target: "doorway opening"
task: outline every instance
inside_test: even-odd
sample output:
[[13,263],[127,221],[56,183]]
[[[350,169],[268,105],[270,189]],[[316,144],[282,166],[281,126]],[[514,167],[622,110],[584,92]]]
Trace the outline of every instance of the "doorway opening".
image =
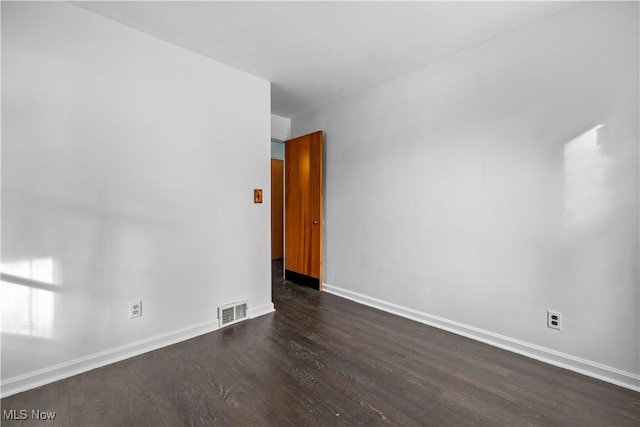
[[275,139],[271,139],[271,257],[272,261],[277,260],[282,260],[284,256],[284,159],[285,155],[284,148],[284,141]]
[[317,131],[310,134],[291,139],[285,142],[272,141],[271,177],[272,227],[272,265],[275,260],[283,260],[284,279],[322,291],[323,249],[322,245],[324,224],[323,215],[323,146],[324,136],[322,131]]

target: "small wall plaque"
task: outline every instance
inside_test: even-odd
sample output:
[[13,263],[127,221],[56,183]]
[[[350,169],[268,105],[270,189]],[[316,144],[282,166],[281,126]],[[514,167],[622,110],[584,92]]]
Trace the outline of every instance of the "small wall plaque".
[[261,189],[254,189],[254,203],[262,203],[263,195],[263,190]]

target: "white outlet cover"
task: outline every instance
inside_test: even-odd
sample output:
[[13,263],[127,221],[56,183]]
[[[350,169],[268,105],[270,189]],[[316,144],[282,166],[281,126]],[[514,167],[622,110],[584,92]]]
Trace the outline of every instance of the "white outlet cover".
[[142,315],[142,311],[141,300],[134,300],[136,301],[131,301],[129,304],[129,317],[130,319],[143,316]]
[[548,312],[547,310],[547,327],[549,328],[558,330],[562,330],[562,315],[561,313],[549,310]]

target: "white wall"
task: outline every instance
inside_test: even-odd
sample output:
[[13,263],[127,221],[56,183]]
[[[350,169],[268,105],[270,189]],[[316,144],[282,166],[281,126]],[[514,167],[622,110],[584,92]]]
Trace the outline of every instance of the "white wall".
[[[326,132],[325,241],[325,290],[636,389],[640,387],[638,243],[638,72],[638,3],[609,3],[583,4],[495,40],[350,97],[329,104],[292,120],[292,137],[320,129]],[[565,318],[562,332],[546,328],[547,309],[560,311]]]
[[290,139],[291,131],[291,119],[273,114],[271,114],[271,138],[283,141]]
[[[217,328],[217,306],[247,299],[252,317],[271,311],[269,189],[270,83],[97,16],[67,3],[2,3],[2,261],[5,280],[2,284],[2,377],[3,395]],[[143,317],[128,319],[128,301],[143,300]],[[253,188],[266,190],[265,204],[253,205]]]
[[[291,131],[291,119],[271,114],[271,135],[273,140],[284,141],[290,139]],[[271,140],[271,158],[284,160],[284,144]]]

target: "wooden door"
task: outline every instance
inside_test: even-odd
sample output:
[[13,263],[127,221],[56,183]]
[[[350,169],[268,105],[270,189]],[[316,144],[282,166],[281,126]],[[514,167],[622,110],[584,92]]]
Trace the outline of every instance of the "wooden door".
[[284,227],[283,218],[283,187],[284,183],[283,168],[283,160],[271,159],[271,221],[272,259],[279,259],[283,258],[283,225]]
[[323,135],[322,130],[314,133],[290,140],[285,143],[285,278],[321,290],[322,282],[322,255],[323,217]]

